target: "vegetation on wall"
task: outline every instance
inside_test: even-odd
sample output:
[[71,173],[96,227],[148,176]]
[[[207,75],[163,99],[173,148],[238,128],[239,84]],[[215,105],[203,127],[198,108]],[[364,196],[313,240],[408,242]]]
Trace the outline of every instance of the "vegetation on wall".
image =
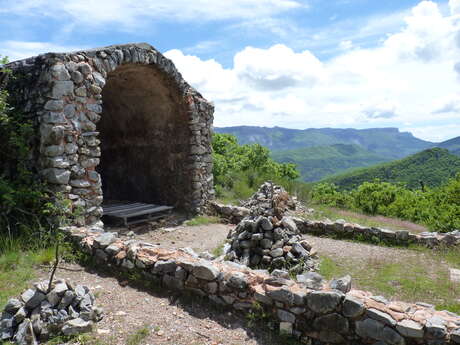
[[[68,215],[71,207],[64,202],[51,202],[51,195],[46,189],[45,185],[41,183],[34,168],[30,163],[34,138],[34,125],[32,119],[27,118],[10,105],[8,92],[4,89],[0,89],[0,138],[2,138],[0,146],[0,254],[19,246],[30,248],[36,246],[44,247],[53,242],[57,235],[56,229]],[[5,58],[0,63],[6,63]],[[34,241],[29,240],[34,237]]]
[[445,232],[460,229],[460,173],[439,187],[414,190],[408,189],[402,184],[394,184],[377,180],[363,183],[356,188],[349,191],[340,191],[336,185],[329,183],[320,183],[314,186],[311,196],[313,202],[335,207],[351,209],[374,215],[376,214],[408,220],[418,223],[424,224],[434,231]]

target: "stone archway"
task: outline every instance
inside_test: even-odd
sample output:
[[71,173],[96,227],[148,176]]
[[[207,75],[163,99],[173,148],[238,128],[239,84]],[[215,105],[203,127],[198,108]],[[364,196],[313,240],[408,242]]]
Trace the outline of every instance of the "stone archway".
[[183,206],[186,201],[184,197],[190,194],[191,180],[186,168],[189,153],[190,135],[188,120],[187,107],[176,86],[171,84],[159,70],[153,66],[129,64],[121,66],[108,74],[106,84],[102,91],[103,110],[97,128],[100,133],[101,149],[101,160],[97,170],[101,173],[103,194],[106,199],[138,201]]
[[54,191],[60,192],[76,206],[84,210],[86,225],[96,223],[102,215],[101,204],[104,198],[166,203],[180,207],[189,212],[199,212],[213,196],[211,137],[213,106],[183,80],[173,64],[150,45],[142,43],[113,46],[69,53],[51,53],[11,63],[7,67],[21,77],[20,82],[8,82],[7,86],[19,99],[17,107],[37,120],[37,131],[40,141],[36,162],[38,170]]

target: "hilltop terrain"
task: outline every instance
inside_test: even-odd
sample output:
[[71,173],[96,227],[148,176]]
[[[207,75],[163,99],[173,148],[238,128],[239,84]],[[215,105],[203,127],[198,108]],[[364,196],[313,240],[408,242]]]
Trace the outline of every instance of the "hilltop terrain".
[[[301,130],[278,127],[237,126],[231,127],[214,128],[217,133],[228,133],[237,137],[239,144],[250,144],[257,143],[270,149],[273,159],[278,162],[296,164],[301,174],[301,180],[308,182],[314,182],[346,171],[355,168],[367,167],[377,164],[404,158],[430,148],[437,147],[449,150],[450,154],[460,156],[460,136],[440,143],[435,143],[419,139],[408,132],[402,132],[395,128],[345,129],[326,128]],[[442,180],[446,174],[442,173],[438,180]],[[418,164],[414,161],[411,165]],[[430,181],[436,179],[430,177]],[[450,172],[446,175],[451,176]]]
[[394,183],[403,183],[409,188],[420,188],[420,180],[427,186],[432,187],[438,186],[449,179],[455,176],[460,170],[460,158],[448,152],[448,150],[440,148],[432,148],[407,157],[403,159],[381,164],[371,167],[358,169],[325,179],[324,181],[333,183],[341,189],[350,189],[355,188],[364,182],[373,180],[378,178],[382,181]]
[[370,166],[379,163],[389,161],[387,157],[371,152],[361,146],[354,144],[335,144],[327,146],[306,147],[292,150],[274,151],[272,154],[273,159],[279,162],[286,163],[292,163],[296,164],[301,174],[303,180],[309,182],[321,180],[323,177],[353,168],[358,167]]

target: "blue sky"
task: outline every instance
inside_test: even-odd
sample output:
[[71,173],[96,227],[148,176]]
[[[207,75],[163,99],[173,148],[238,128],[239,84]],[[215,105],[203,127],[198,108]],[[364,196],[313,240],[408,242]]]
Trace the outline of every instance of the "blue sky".
[[171,58],[187,80],[216,105],[215,126],[245,125],[276,126],[295,128],[324,127],[398,127],[423,139],[439,141],[460,135],[460,0],[439,1],[353,0],[234,0],[230,1],[204,0],[170,0],[166,2],[151,0],[128,1],[124,0],[0,0],[0,54],[9,56],[13,60],[50,51],[64,51],[131,42],[148,42]]

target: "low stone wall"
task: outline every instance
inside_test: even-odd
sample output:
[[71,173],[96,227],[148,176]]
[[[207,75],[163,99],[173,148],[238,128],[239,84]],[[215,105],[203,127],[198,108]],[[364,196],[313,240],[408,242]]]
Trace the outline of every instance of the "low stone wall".
[[[372,243],[380,242],[395,245],[408,245],[412,243],[434,248],[438,246],[454,246],[460,243],[460,230],[456,230],[448,233],[428,232],[424,232],[417,234],[412,233],[407,230],[392,230],[374,227],[368,227],[339,220],[332,222],[313,220],[298,218],[293,218],[301,233],[319,236],[332,236],[342,238],[355,238]],[[250,214],[250,209],[239,206],[220,204],[216,202],[210,202],[210,209],[211,213],[216,214],[226,219],[232,223],[236,224]]]
[[299,218],[293,218],[300,232],[303,233],[321,236],[331,236],[343,238],[357,238],[374,243],[379,242],[398,245],[409,245],[410,243],[422,245],[431,248],[439,246],[454,246],[460,243],[460,231],[456,230],[448,233],[426,232],[418,234],[411,233],[406,230],[397,230],[395,231],[381,228],[371,227],[367,227],[343,221],[327,222],[323,221],[307,220]]
[[352,290],[346,294],[328,287],[318,290],[309,289],[297,282],[272,276],[265,271],[255,270],[230,262],[206,261],[185,250],[170,250],[147,243],[134,240],[121,241],[114,233],[98,232],[81,228],[68,228],[67,233],[83,250],[102,264],[115,270],[138,271],[146,279],[174,290],[187,291],[200,296],[206,296],[214,302],[245,313],[255,309],[256,303],[280,323],[280,329],[291,333],[307,344],[331,343],[336,344],[460,344],[460,316],[446,311],[435,311],[430,305],[388,301],[383,298],[364,291]]
[[208,202],[208,213],[214,214],[227,220],[233,224],[237,224],[243,220],[247,216],[250,214],[250,210],[246,207],[223,204],[213,201]]

